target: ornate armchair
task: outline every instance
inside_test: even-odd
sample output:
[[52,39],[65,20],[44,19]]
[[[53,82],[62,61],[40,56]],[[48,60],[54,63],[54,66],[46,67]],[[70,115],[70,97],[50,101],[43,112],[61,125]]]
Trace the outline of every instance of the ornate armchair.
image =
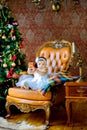
[[[41,109],[45,110],[46,115],[46,119],[45,122],[47,126],[49,124],[50,108],[55,104],[64,103],[65,95],[65,93],[64,86],[58,85],[58,87],[56,87],[56,91],[55,93],[52,91],[47,92],[45,95],[43,95],[38,91],[31,90],[27,90],[19,88],[13,87],[14,88],[9,88],[8,93],[6,100],[6,109],[8,114],[11,115],[10,106],[12,105],[16,106],[21,112],[29,113],[27,112],[33,111],[37,109]],[[36,56],[36,57],[41,56],[45,57],[47,60],[48,72],[49,74],[52,73],[60,71],[65,72],[68,70],[70,62],[71,62],[72,52],[72,45],[69,41],[61,40],[57,40],[53,41],[50,41],[45,43],[41,45],[37,51]]]

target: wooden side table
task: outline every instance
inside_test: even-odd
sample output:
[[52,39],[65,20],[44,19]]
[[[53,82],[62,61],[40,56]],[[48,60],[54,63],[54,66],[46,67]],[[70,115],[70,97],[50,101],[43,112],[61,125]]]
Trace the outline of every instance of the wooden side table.
[[74,102],[78,103],[79,102],[83,102],[81,103],[87,102],[87,82],[67,82],[63,85],[65,85],[65,101],[67,116],[67,120],[68,126],[70,124],[72,115],[72,104],[70,103]]

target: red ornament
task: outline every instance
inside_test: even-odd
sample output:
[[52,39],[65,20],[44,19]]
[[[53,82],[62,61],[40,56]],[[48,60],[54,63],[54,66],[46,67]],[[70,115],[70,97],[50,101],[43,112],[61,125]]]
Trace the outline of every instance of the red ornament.
[[21,38],[22,41],[24,41],[24,38]]
[[20,48],[23,48],[23,44],[20,44]]
[[12,28],[11,33],[14,34],[14,30]]
[[17,56],[15,54],[13,57],[13,60],[16,60],[17,58]]
[[11,60],[16,60],[17,58],[17,56],[15,54],[14,56],[10,56],[10,60],[13,61]]

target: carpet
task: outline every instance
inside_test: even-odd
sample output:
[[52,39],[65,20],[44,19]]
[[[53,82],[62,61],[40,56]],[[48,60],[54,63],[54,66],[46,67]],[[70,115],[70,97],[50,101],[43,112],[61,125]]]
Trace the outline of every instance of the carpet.
[[2,117],[0,117],[0,130],[45,130],[46,129],[46,125],[37,126],[30,124],[29,124],[25,121],[13,123],[14,122],[10,122],[5,119]]

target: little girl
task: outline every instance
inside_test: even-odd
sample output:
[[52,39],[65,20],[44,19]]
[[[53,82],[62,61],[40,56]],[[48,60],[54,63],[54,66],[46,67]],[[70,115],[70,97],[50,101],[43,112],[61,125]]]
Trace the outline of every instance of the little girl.
[[[31,74],[31,69],[29,66],[28,71],[29,75],[23,76],[20,77],[18,82],[16,84],[17,87],[21,87],[19,86],[23,87],[22,86],[26,89],[30,89],[29,88],[33,90],[38,90],[43,88],[43,86],[45,86],[48,82],[49,79],[47,66],[47,62],[46,58],[42,57],[40,57],[36,58],[36,60],[37,68],[32,71],[32,72]],[[32,73],[33,75],[34,76],[31,75]]]

